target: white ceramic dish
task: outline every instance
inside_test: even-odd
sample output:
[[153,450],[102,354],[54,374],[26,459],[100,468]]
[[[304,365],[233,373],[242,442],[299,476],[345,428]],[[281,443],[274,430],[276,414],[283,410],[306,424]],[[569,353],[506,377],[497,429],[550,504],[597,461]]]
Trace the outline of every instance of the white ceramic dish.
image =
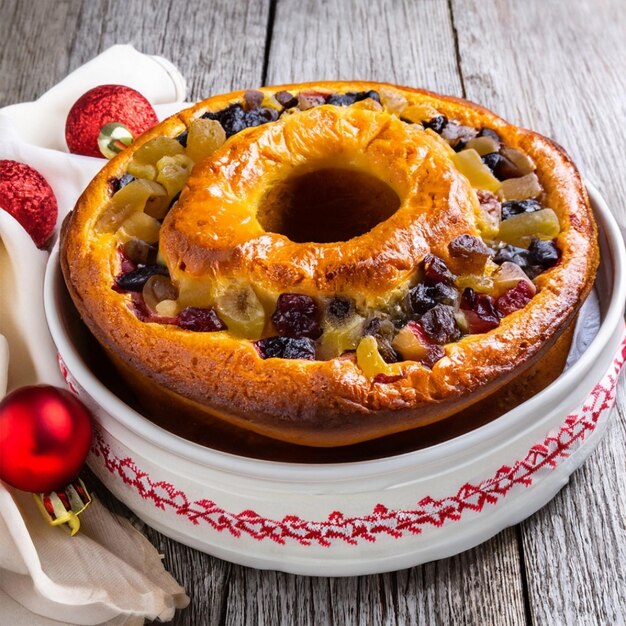
[[91,408],[99,426],[88,463],[104,484],[145,522],[174,539],[208,553],[244,565],[310,575],[357,575],[394,570],[445,557],[466,550],[525,518],[546,504],[567,482],[569,475],[583,462],[602,437],[615,396],[615,387],[626,349],[623,315],[626,296],[626,256],[619,228],[597,190],[588,189],[599,226],[602,262],[596,285],[601,297],[602,323],[598,333],[579,360],[543,392],[494,421],[461,436],[415,452],[369,461],[318,465],[274,462],[240,457],[200,446],[159,428],[125,404],[98,380],[75,345],[72,320],[66,316],[66,294],[56,252],[52,255],[47,272],[44,297],[48,324],[58,349],[60,366],[70,388]]

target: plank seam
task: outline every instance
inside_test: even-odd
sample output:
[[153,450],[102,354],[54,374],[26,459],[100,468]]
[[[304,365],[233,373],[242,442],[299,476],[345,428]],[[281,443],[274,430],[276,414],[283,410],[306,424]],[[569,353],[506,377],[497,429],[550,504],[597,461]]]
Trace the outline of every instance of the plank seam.
[[522,588],[525,623],[529,626],[533,626],[532,613],[530,603],[530,596],[528,580],[528,574],[521,529],[521,525],[518,524],[515,528],[519,557],[520,569],[520,576]]
[[461,83],[462,97],[466,99],[466,91],[463,71],[462,66],[460,50],[458,33],[455,21],[453,8],[452,4],[452,0],[447,0],[448,7],[453,36],[456,64],[460,82]]
[[267,78],[271,46],[273,35],[276,10],[277,0],[270,0],[268,14],[264,54],[261,82],[261,85],[265,86]]

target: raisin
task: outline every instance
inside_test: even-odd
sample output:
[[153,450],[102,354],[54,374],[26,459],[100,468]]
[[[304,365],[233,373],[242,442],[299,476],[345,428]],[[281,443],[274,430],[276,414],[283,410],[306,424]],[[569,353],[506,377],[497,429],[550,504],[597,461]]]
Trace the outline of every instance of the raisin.
[[456,277],[452,274],[443,260],[437,256],[432,254],[428,254],[424,257],[423,264],[424,277],[427,283],[434,284],[441,282],[448,284],[452,284]]
[[227,326],[219,317],[216,311],[212,308],[205,308],[189,307],[182,310],[178,317],[178,321],[179,325],[182,329],[197,332],[213,332],[226,330]]
[[150,277],[156,274],[160,274],[165,276],[169,276],[169,272],[167,268],[157,264],[142,266],[135,270],[120,276],[116,279],[116,284],[118,288],[124,291],[129,291],[138,292],[142,291],[145,284]]
[[519,178],[523,176],[523,174],[515,164],[508,158],[496,152],[493,152],[482,156],[482,160],[492,171],[496,178],[501,181],[513,178]]
[[462,234],[451,241],[448,245],[449,252],[452,257],[461,259],[467,262],[473,266],[480,267],[484,266],[491,253],[491,251],[480,238],[469,234]]
[[261,104],[263,102],[264,96],[263,92],[256,90],[246,90],[243,97],[245,110],[248,111],[258,108]]
[[328,97],[325,104],[340,106],[349,106],[357,102],[370,98],[380,103],[380,96],[376,91],[370,90],[371,91],[357,92],[350,92],[343,94],[333,94]]
[[319,323],[319,313],[317,304],[313,298],[309,296],[301,294],[281,294],[277,301],[276,307],[271,319],[276,329],[280,335],[298,338],[305,337],[316,339],[321,335],[321,329]]
[[439,115],[427,121],[422,122],[423,128],[429,128],[440,135],[448,123],[448,118],[444,115]]
[[278,92],[274,94],[275,99],[279,102],[284,109],[288,109],[297,106],[299,100],[289,92],[284,90]]
[[124,187],[134,180],[135,180],[135,177],[129,174],[125,174],[118,178],[114,178],[109,181],[111,192],[113,194],[117,193],[120,189]]
[[227,138],[249,127],[257,126],[268,122],[275,121],[278,117],[278,111],[268,107],[261,107],[248,111],[244,110],[243,106],[239,103],[235,103],[217,112],[207,112],[201,116],[205,118],[219,121],[224,129]]
[[327,310],[327,315],[330,321],[335,324],[341,324],[354,312],[354,301],[348,297],[340,296],[336,296],[329,302]]
[[506,220],[515,215],[534,212],[540,210],[542,207],[538,201],[533,199],[528,199],[524,200],[513,200],[502,203],[501,208],[501,219]]
[[274,358],[315,360],[315,343],[309,338],[294,338],[277,336],[260,340],[255,344],[262,359]]
[[497,132],[489,128],[485,127],[484,127],[479,131],[478,136],[484,136],[489,137],[493,139],[499,143],[501,142],[501,138]]
[[531,264],[541,267],[544,270],[554,266],[560,260],[560,253],[554,241],[547,241],[536,239],[534,239],[529,246],[528,253]]
[[461,303],[461,308],[465,315],[469,331],[472,334],[483,333],[499,326],[500,320],[493,298],[489,295],[476,293],[470,288],[466,288],[462,294]]
[[425,313],[420,320],[420,324],[430,339],[436,343],[440,344],[444,344],[456,341],[460,338],[461,334],[456,322],[453,308],[447,305],[437,304],[436,306]]
[[393,348],[391,344],[395,335],[395,327],[391,320],[382,318],[378,316],[374,316],[368,320],[365,324],[363,331],[363,336],[372,335],[376,340],[379,353],[385,362],[390,363],[397,362],[399,358],[397,353]]
[[180,144],[182,146],[186,149],[188,137],[188,130],[185,130],[184,132],[179,135],[175,138]]
[[458,299],[458,293],[456,289],[444,283],[437,283],[433,285],[428,285],[424,283],[419,283],[408,292],[407,299],[407,304],[411,313],[418,315],[422,315],[432,308],[437,304],[442,304],[454,306]]

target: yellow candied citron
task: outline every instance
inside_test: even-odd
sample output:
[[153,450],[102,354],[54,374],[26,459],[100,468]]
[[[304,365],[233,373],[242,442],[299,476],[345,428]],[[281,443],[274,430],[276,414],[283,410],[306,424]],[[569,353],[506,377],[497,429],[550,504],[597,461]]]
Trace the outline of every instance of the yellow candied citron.
[[116,233],[122,243],[134,239],[138,239],[149,244],[157,243],[159,238],[160,224],[157,220],[143,212],[133,212],[122,224]]
[[212,306],[215,297],[214,290],[210,282],[205,279],[185,275],[181,274],[177,282],[179,292],[178,299],[178,303],[181,310],[188,307],[195,307],[204,308]]
[[479,293],[491,293],[493,289],[493,279],[488,276],[473,274],[459,275],[455,281],[456,286],[462,291],[468,287]]
[[490,170],[483,162],[478,152],[473,149],[466,149],[451,156],[451,159],[458,171],[467,178],[471,185],[476,189],[482,189],[494,192],[498,191],[501,187],[501,183],[498,179],[494,177]]
[[376,340],[373,336],[369,335],[362,338],[356,350],[357,364],[366,377],[373,378],[380,374],[391,376],[402,374],[402,368],[401,363],[397,363],[389,364],[385,362],[379,352]]
[[143,179],[136,179],[115,193],[103,211],[95,226],[99,232],[115,232],[127,218],[133,213],[145,211],[149,214],[163,205],[167,206],[170,202],[165,189],[156,182]]
[[418,103],[416,104],[412,104],[408,106],[403,110],[402,115],[403,118],[411,122],[419,124],[423,122],[428,121],[442,114],[439,111],[431,105],[427,103]]
[[189,126],[186,150],[187,155],[195,162],[198,162],[214,153],[226,140],[226,134],[222,126],[219,121],[208,119],[200,118],[193,121]]
[[530,173],[526,175],[518,178],[508,179],[502,182],[500,192],[504,200],[521,200],[537,198],[541,194],[543,190],[535,173]]
[[473,138],[468,141],[466,145],[466,149],[474,149],[480,156],[499,151],[500,146],[497,140],[492,137],[486,135]]
[[501,223],[498,237],[505,242],[519,247],[528,248],[533,238],[537,238],[545,240],[551,240],[558,236],[560,229],[560,224],[557,216],[553,210],[549,208],[545,208],[535,212],[529,213],[524,213],[513,216]]
[[429,346],[411,329],[410,325],[405,325],[396,335],[392,343],[392,347],[401,355],[404,360],[408,360],[419,361],[428,357],[429,350]]
[[165,156],[173,156],[184,153],[184,147],[175,139],[167,137],[156,137],[147,142],[135,152],[127,167],[127,172],[137,178],[146,178],[150,180],[155,180],[158,173],[157,166],[157,162]]
[[514,164],[523,175],[531,174],[536,168],[534,161],[526,154],[514,148],[506,146],[502,146],[500,153],[514,163]]
[[402,115],[402,114],[408,106],[408,100],[402,93],[395,89],[390,87],[382,87],[379,91],[381,102],[386,111],[394,114],[398,116]]
[[194,163],[186,154],[179,154],[172,156],[165,156],[160,159],[156,165],[158,173],[156,178],[157,182],[164,186],[170,198],[173,197],[181,191],[185,184],[193,167]]
[[330,325],[325,327],[318,350],[318,357],[323,360],[334,358],[339,356],[345,352],[356,349],[359,343],[365,318],[359,315],[355,315],[345,323],[337,326]]

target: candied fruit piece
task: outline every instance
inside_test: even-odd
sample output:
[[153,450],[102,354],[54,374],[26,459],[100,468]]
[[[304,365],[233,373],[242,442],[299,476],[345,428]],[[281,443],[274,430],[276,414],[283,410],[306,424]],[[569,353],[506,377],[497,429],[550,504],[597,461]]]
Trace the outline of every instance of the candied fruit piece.
[[445,355],[443,348],[437,344],[432,342],[420,324],[414,321],[409,321],[398,333],[395,338],[393,344],[394,349],[399,352],[404,360],[419,361],[431,368],[437,361]]
[[543,191],[536,174],[531,173],[519,178],[514,178],[503,181],[500,192],[505,200],[524,200],[530,198],[537,198]]
[[175,300],[179,292],[168,277],[160,274],[153,274],[146,282],[143,287],[142,292],[143,298],[146,305],[152,312],[157,313],[157,305],[164,300]]
[[214,301],[214,289],[211,282],[204,279],[181,274],[177,278],[179,293],[178,300],[181,308],[191,307],[206,308]]
[[198,162],[210,156],[219,148],[223,145],[226,140],[226,134],[221,124],[216,120],[200,118],[193,121],[189,126],[187,144],[187,154],[194,162]]
[[278,111],[269,107],[259,107],[247,112],[240,103],[234,103],[217,112],[207,112],[202,115],[203,119],[217,120],[222,126],[225,132],[227,138],[247,128],[261,125],[278,119]]
[[134,180],[135,180],[135,177],[129,174],[125,174],[118,178],[114,178],[109,181],[110,187],[112,194],[114,194]]
[[287,293],[280,295],[277,301],[275,310],[271,318],[273,324],[280,335],[294,337],[308,337],[316,340],[321,334],[319,320],[319,312],[317,304],[313,298],[307,295]]
[[178,312],[178,302],[175,300],[165,299],[155,305],[155,311],[158,316],[169,318],[175,318]]
[[182,329],[197,332],[213,332],[227,330],[227,327],[213,308],[207,308],[187,307],[181,311],[178,317],[178,324]]
[[160,223],[152,217],[142,212],[135,212],[128,217],[122,224],[118,230],[117,235],[121,241],[125,242],[134,239],[139,239],[151,245],[159,241]]
[[493,276],[493,284],[494,282],[493,294],[496,298],[510,289],[514,288],[521,281],[526,282],[533,295],[536,291],[536,287],[528,277],[522,268],[513,262],[505,261],[500,266]]
[[488,135],[482,135],[469,140],[464,147],[467,149],[475,149],[481,157],[498,151],[500,147],[499,141]]
[[477,190],[476,193],[479,205],[479,211],[477,215],[477,223],[483,237],[487,239],[493,239],[497,234],[500,226],[501,216],[501,205],[499,200],[496,195],[489,191],[485,190]]
[[275,93],[274,97],[279,104],[286,109],[295,107],[298,103],[298,99],[294,95],[287,91],[283,90]]
[[96,230],[100,232],[115,232],[131,214],[147,210],[149,206],[160,206],[169,202],[165,189],[156,182],[140,179],[129,183],[112,196],[95,225]]
[[441,134],[448,123],[448,119],[445,115],[437,114],[426,121],[422,121],[422,125],[426,128],[430,129],[439,135]]
[[499,239],[514,246],[528,248],[532,240],[536,238],[550,240],[554,239],[560,232],[560,226],[558,218],[552,209],[547,208],[530,213],[525,213],[513,216],[501,223],[500,229],[498,235]]
[[354,315],[344,320],[337,326],[325,326],[318,352],[320,358],[325,360],[337,357],[348,351],[355,350],[361,340],[364,318],[358,315]]
[[367,91],[359,92],[350,92],[342,94],[331,94],[326,100],[326,104],[341,106],[349,106],[356,103],[370,98],[380,103],[380,98],[378,92],[371,90]]
[[255,344],[260,356],[264,359],[273,358],[315,360],[315,344],[313,340],[309,338],[295,338],[289,337],[277,336],[263,339],[259,341]]
[[420,324],[429,338],[434,342],[440,344],[444,344],[456,341],[460,338],[460,332],[456,323],[453,307],[446,305],[438,304],[425,313],[420,320]]
[[532,298],[535,292],[530,286],[533,284],[525,281],[519,281],[516,286],[509,290],[497,299],[496,303],[496,307],[502,316],[508,315],[524,307]]
[[407,295],[407,302],[408,308],[414,315],[422,315],[437,304],[444,304],[454,306],[458,303],[459,293],[452,287],[444,283],[437,283],[433,285],[428,285],[424,283],[419,283],[409,291]]
[[489,168],[483,162],[480,156],[476,150],[471,149],[467,149],[454,154],[451,158],[457,170],[468,179],[471,186],[477,189],[482,189],[494,192],[500,189],[501,185],[500,181],[494,177]]
[[461,290],[468,288],[470,288],[479,293],[491,293],[493,289],[493,280],[490,276],[486,276],[481,274],[465,274],[457,277],[456,286]]
[[149,278],[156,274],[164,275],[169,277],[169,273],[166,267],[159,265],[148,265],[146,266],[140,267],[135,270],[120,276],[116,279],[116,284],[119,289],[124,291],[141,292],[145,284]]
[[254,290],[249,285],[230,285],[225,291],[216,298],[215,306],[220,316],[225,322],[231,332],[246,339],[255,340],[261,337],[265,324],[266,316],[264,308]]
[[142,265],[155,264],[157,251],[156,247],[138,239],[131,239],[123,244],[123,253],[126,258],[137,265]]
[[461,308],[464,313],[469,332],[472,334],[478,334],[487,332],[500,325],[500,318],[495,307],[494,299],[488,295],[475,293],[472,288],[466,288],[463,293],[461,300]]
[[502,146],[500,153],[512,162],[521,173],[523,176],[531,173],[536,169],[536,165],[529,156],[518,150],[507,146]]
[[401,374],[402,370],[399,363],[388,364],[379,353],[377,340],[371,335],[367,335],[362,338],[357,347],[356,354],[357,364],[366,377],[373,378],[381,374],[388,376],[392,376]]
[[329,322],[334,325],[339,325],[344,323],[354,314],[355,306],[354,300],[344,296],[335,296],[330,301],[327,307],[326,313],[326,317]]
[[179,193],[183,188],[192,170],[194,163],[187,155],[179,154],[180,155],[162,157],[157,163],[158,174],[156,180],[165,187],[170,198]]
[[488,137],[494,140],[499,146],[501,143],[501,139],[499,134],[494,130],[487,127],[483,127],[478,134],[479,137]]
[[387,112],[400,116],[407,107],[408,105],[408,100],[402,93],[397,90],[390,87],[382,87],[379,91],[381,103]]
[[145,178],[153,181],[157,175],[157,163],[163,156],[172,156],[184,153],[184,148],[175,138],[163,137],[157,137],[148,141],[135,152],[127,167],[128,173],[138,178]]
[[464,148],[467,142],[474,138],[478,135],[478,131],[471,127],[463,125],[453,121],[449,121],[441,132],[441,136],[456,150],[460,150]]

